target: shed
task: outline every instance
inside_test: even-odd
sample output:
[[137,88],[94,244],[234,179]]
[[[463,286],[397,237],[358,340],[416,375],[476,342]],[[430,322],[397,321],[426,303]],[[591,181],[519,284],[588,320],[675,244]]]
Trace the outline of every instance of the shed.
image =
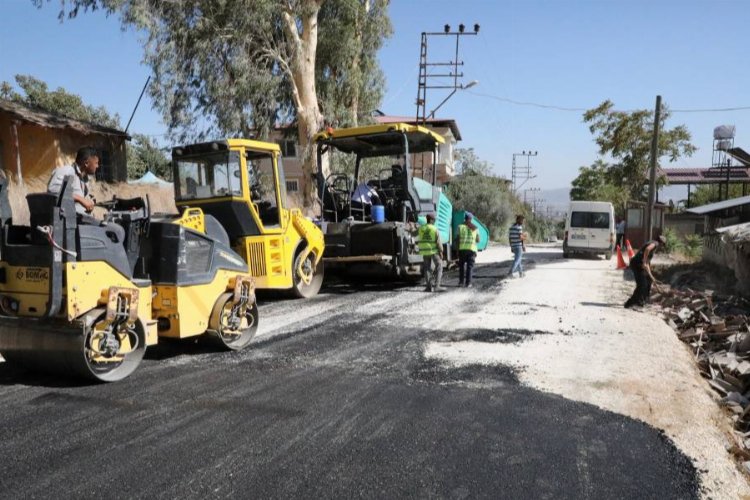
[[0,99],[0,168],[12,179],[21,183],[34,179],[43,179],[45,183],[52,169],[58,166],[72,163],[79,148],[86,146],[95,147],[100,153],[100,167],[97,173],[97,179],[109,182],[125,181],[127,177],[126,152],[126,141],[131,138],[123,131],[97,125],[34,109],[9,101]]
[[706,219],[706,229],[710,230],[722,227],[746,222],[750,222],[750,195],[713,203],[688,209],[687,212],[699,215],[703,215]]

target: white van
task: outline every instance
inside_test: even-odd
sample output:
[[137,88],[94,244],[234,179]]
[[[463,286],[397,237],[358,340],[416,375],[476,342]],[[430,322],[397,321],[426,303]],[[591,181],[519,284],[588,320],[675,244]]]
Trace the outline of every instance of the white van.
[[563,245],[563,256],[566,258],[575,253],[602,254],[609,260],[612,256],[615,240],[615,228],[614,208],[612,204],[607,202],[585,201],[571,201],[569,210],[566,217],[565,234]]

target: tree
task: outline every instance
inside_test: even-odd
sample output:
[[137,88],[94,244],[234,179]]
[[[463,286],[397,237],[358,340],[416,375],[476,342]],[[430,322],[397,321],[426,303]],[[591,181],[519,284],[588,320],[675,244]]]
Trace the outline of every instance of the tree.
[[624,213],[629,196],[629,192],[618,185],[610,165],[598,158],[590,167],[579,167],[579,174],[572,182],[572,188],[570,192],[570,200],[607,201],[613,203],[617,213]]
[[459,174],[466,175],[478,175],[489,176],[492,170],[492,164],[484,160],[481,160],[475,152],[473,148],[463,149],[465,148],[457,148],[454,152],[454,161],[455,169]]
[[328,1],[323,3],[319,17],[318,67],[316,71],[321,108],[327,122],[337,127],[356,126],[361,122],[370,120],[373,110],[377,109],[382,100],[385,83],[384,75],[378,64],[377,53],[385,40],[393,31],[387,12],[388,0],[360,0]]
[[[615,111],[613,102],[606,100],[599,107],[584,112],[584,121],[590,124],[589,128],[599,149],[600,155],[611,157],[614,161],[605,168],[609,183],[625,191],[631,199],[640,200],[645,199],[649,176],[649,164],[653,130],[653,111],[647,110],[625,111]],[[690,143],[691,135],[683,124],[671,129],[666,129],[665,124],[671,114],[664,105],[661,111],[657,159],[667,156],[671,163],[683,156],[690,156],[698,149]],[[594,173],[586,171],[583,175],[591,175]],[[584,183],[584,178],[578,184]]]
[[[101,8],[120,15],[123,27],[132,26],[146,33],[145,60],[151,66],[154,78],[149,90],[156,107],[161,111],[174,138],[183,141],[205,138],[210,135],[247,136],[256,131],[265,138],[270,128],[280,121],[296,120],[299,142],[304,151],[303,190],[306,205],[313,200],[311,176],[314,169],[314,157],[309,146],[312,138],[322,127],[326,118],[338,118],[341,102],[348,107],[354,124],[364,103],[368,106],[382,94],[382,78],[378,72],[375,53],[390,29],[386,11],[387,0],[183,0],[176,2],[157,0],[62,0],[61,16],[75,17],[79,12]],[[321,83],[332,83],[324,95],[325,111],[331,116],[323,116],[317,88]],[[344,19],[354,21],[350,27],[337,17],[338,12],[345,13]],[[324,37],[319,51],[319,34]],[[40,6],[45,0],[34,0]]]
[[0,87],[0,98],[12,101],[22,105],[81,121],[111,128],[120,128],[120,117],[116,114],[112,115],[103,107],[95,107],[84,103],[80,96],[68,92],[60,86],[52,92],[46,83],[30,75],[15,75],[15,81],[21,92],[16,91],[10,82],[1,82]]
[[128,167],[127,165],[128,178],[133,179],[138,179],[149,171],[162,178],[168,180],[172,180],[172,170],[170,160],[164,152],[147,136],[139,134],[134,134],[132,144],[128,144]]
[[[700,185],[691,193],[690,200],[691,207],[695,207],[720,201],[723,199],[727,199],[725,195],[720,195],[719,189],[724,190],[726,189],[725,185]],[[743,196],[743,185],[736,183],[729,183],[729,199]]]

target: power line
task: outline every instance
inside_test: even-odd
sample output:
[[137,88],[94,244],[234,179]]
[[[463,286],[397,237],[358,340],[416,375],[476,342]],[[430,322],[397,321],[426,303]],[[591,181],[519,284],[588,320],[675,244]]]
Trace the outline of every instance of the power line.
[[[517,105],[571,112],[584,112],[595,107],[587,108],[583,108],[569,107],[539,103],[528,101],[519,101],[505,97],[471,91],[467,91],[468,93],[476,96],[488,98]],[[717,108],[678,109],[669,109],[669,113],[697,113],[720,112],[726,112],[750,110],[750,106],[737,106],[739,107]],[[632,110],[626,112],[634,111]]]
[[563,111],[569,111],[578,112],[587,111],[587,108],[574,108],[551,105],[536,103],[532,102],[518,101],[508,98],[487,94],[486,94],[471,91],[467,93],[478,96],[488,98],[517,105],[536,107],[546,109],[553,109]]
[[741,107],[722,108],[704,109],[670,109],[669,111],[672,113],[690,113],[713,112],[726,112],[746,110],[750,110],[750,106],[745,106]]

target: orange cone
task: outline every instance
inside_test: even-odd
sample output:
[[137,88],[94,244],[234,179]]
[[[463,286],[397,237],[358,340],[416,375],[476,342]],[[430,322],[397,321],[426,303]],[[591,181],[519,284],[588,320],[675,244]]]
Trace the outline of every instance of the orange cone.
[[625,240],[626,244],[627,252],[629,259],[632,259],[635,253],[634,252],[628,239]]
[[628,267],[624,261],[621,249],[619,245],[616,246],[617,260],[617,270],[620,270],[625,269]]

